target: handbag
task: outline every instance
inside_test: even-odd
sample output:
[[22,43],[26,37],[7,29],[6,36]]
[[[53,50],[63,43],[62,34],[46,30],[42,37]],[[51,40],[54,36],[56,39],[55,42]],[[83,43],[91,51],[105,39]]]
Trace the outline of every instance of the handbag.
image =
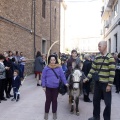
[[[64,86],[64,84],[61,79],[59,82],[58,92],[62,95],[65,95],[66,91],[67,93],[67,88],[65,84]],[[57,74],[54,70],[54,69],[51,68],[57,78],[58,80],[59,78]]]
[[92,79],[97,82],[99,81],[99,73],[101,69],[106,57],[108,54],[104,57],[104,59],[101,65],[99,71],[98,69],[98,73],[96,70],[93,74],[92,77]]

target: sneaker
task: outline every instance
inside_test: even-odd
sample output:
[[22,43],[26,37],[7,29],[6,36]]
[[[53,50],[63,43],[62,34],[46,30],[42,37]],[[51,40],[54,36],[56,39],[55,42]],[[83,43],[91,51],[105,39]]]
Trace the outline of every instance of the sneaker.
[[10,97],[13,97],[13,95],[9,94]]
[[4,97],[0,100],[6,101],[8,100]]
[[20,100],[18,99],[15,101],[18,102]]

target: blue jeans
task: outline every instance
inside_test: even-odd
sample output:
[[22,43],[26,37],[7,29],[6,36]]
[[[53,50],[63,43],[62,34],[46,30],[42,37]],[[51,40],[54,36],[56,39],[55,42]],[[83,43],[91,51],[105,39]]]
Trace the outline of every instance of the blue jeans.
[[17,101],[20,97],[20,94],[18,94],[18,88],[13,88],[14,97]]
[[21,71],[20,78],[24,78],[24,65],[21,65],[20,63],[20,69]]

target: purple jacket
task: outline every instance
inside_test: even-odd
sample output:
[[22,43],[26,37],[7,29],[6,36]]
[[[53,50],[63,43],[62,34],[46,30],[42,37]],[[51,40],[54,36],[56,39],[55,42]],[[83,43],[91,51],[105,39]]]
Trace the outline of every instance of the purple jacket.
[[59,79],[58,80],[55,74],[50,67],[47,66],[43,69],[42,74],[42,80],[41,78],[42,82],[42,86],[45,87],[54,88],[58,88],[59,87],[59,83],[61,79],[65,85],[67,82],[65,76],[63,72],[62,67],[59,67],[53,68],[57,75],[58,75]]

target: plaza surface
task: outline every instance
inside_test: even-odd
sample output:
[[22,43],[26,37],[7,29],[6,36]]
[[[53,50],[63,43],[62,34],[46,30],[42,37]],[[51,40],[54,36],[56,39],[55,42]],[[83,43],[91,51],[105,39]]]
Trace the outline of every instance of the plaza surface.
[[[45,95],[44,90],[43,92],[42,87],[37,86],[37,83],[34,77],[34,75],[28,75],[20,90],[21,92],[21,97],[20,101],[16,102],[17,101],[11,101],[11,99],[9,99],[6,101],[2,101],[0,104],[0,120],[44,120],[44,111]],[[88,103],[83,101],[83,97],[81,94],[80,98],[80,102],[79,107],[80,111],[80,115],[78,117],[75,113],[73,114],[70,113],[70,106],[68,102],[68,96],[67,94],[63,96],[61,95],[58,96],[58,109],[57,113],[58,115],[58,119],[56,120],[88,120],[88,118],[92,116],[93,106],[93,104],[92,103]],[[111,116],[111,120],[120,120],[120,94],[115,93],[115,89],[113,86],[112,99],[112,107]],[[101,101],[101,120],[103,120],[103,110],[105,106],[104,103],[104,101]],[[49,118],[48,120],[53,120],[51,111],[50,109]],[[91,93],[90,97],[92,101],[92,99],[93,95]]]

